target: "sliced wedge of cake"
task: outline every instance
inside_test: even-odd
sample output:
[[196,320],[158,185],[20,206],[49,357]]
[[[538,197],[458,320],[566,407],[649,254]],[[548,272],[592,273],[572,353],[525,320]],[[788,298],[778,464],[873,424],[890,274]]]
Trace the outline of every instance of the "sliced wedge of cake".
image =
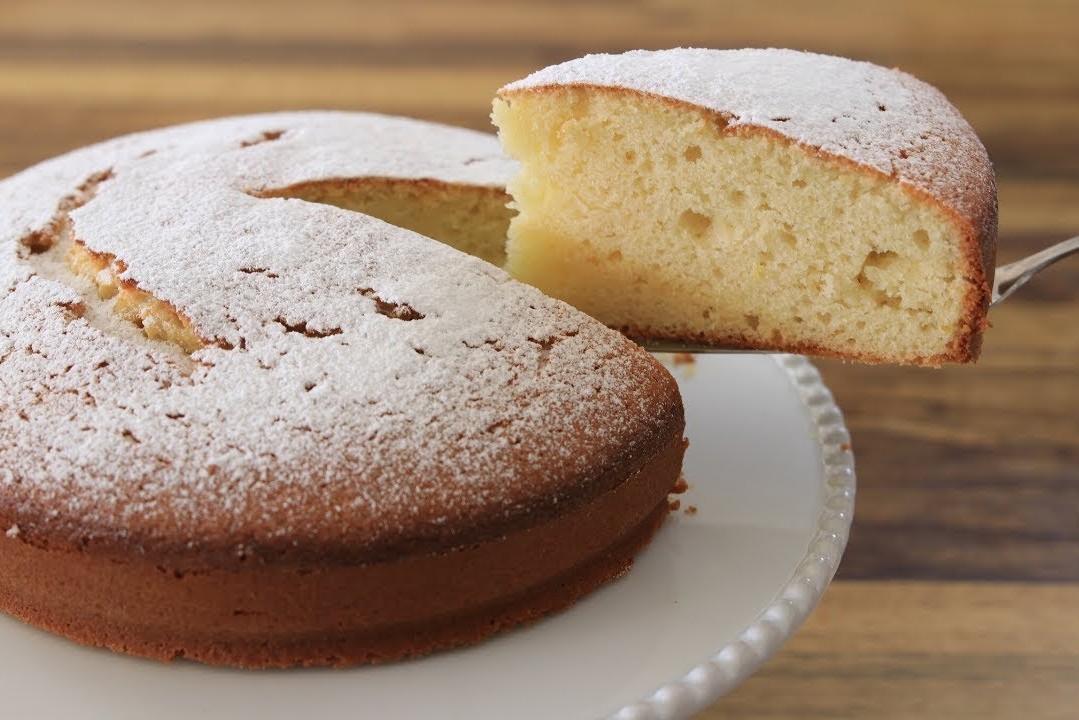
[[586,57],[540,71],[499,91],[492,112],[505,150],[523,166],[509,188],[519,214],[511,221],[507,265],[511,273],[636,338],[703,341],[733,347],[785,350],[864,361],[932,365],[976,360],[984,327],[995,253],[996,191],[990,160],[971,127],[938,90],[904,73],[863,62],[794,51],[679,49]]

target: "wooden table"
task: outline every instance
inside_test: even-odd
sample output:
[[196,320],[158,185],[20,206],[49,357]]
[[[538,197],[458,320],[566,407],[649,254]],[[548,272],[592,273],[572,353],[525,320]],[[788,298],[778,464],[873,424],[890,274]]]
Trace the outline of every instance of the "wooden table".
[[[1001,200],[1000,260],[1007,261],[1079,231],[1079,3],[1067,0],[1001,4],[981,0],[805,3],[672,1],[491,3],[474,0],[385,3],[192,0],[168,5],[136,0],[0,0],[0,177],[64,150],[126,131],[217,115],[288,108],[330,107],[380,110],[484,128],[493,89],[536,68],[588,52],[690,45],[721,47],[784,46],[836,53],[901,67],[944,89],[982,136],[997,167]],[[812,618],[771,662],[735,692],[698,716],[702,720],[730,717],[1079,718],[1079,260],[1059,265],[992,314],[993,324],[979,365],[937,371],[820,363],[853,432],[860,480],[854,532],[837,580]]]

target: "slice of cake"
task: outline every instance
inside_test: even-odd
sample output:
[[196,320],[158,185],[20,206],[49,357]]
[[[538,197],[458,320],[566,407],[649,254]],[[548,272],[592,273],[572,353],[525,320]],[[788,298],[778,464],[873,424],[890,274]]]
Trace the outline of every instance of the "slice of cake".
[[618,333],[481,260],[366,213],[376,211],[473,249],[461,218],[497,226],[509,164],[493,136],[405,119],[353,113],[286,113],[217,120],[125,137],[55,158],[0,183],[0,610],[80,642],[161,660],[179,658],[246,667],[350,664],[390,660],[477,641],[498,630],[538,619],[623,573],[665,518],[685,448],[682,404],[675,381],[661,365]]
[[523,167],[509,187],[519,213],[511,222],[507,266],[511,273],[636,338],[692,340],[739,348],[775,349],[865,361],[933,365],[976,360],[984,327],[995,255],[996,191],[989,158],[970,126],[936,89],[904,73],[860,62],[790,50],[677,50],[589,56],[540,71],[499,91],[492,114],[505,148]]

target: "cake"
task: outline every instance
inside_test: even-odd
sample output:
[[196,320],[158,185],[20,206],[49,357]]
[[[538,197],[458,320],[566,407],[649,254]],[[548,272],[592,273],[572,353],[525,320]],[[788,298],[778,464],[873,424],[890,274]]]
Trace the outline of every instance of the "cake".
[[[210,121],[123,137],[53,159],[0,182],[0,608],[17,618],[89,645],[160,660],[180,658],[248,668],[367,663],[414,656],[476,640],[559,609],[625,571],[665,518],[684,452],[682,405],[675,382],[651,357],[613,330],[443,242],[498,259],[507,214],[502,186],[513,170],[491,135],[385,116],[327,112],[261,115]],[[440,236],[441,243],[408,229],[410,225]]]
[[778,49],[730,50],[678,49],[589,56],[549,67],[500,89],[492,113],[506,151],[523,166],[508,186],[519,214],[511,220],[506,267],[514,276],[645,342],[677,340],[736,348],[781,350],[862,361],[929,365],[976,360],[986,320],[995,255],[996,194],[991,162],[973,130],[939,91],[905,73],[847,59]]

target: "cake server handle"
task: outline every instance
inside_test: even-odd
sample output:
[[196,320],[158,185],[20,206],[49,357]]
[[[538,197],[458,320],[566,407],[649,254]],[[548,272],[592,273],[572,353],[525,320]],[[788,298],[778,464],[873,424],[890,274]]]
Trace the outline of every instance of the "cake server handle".
[[[990,303],[991,308],[1010,296],[1042,270],[1062,259],[1079,251],[1079,235],[1053,245],[1029,256],[996,268]],[[644,339],[630,338],[650,352],[685,353],[768,353],[768,350],[735,348],[691,341]]]
[[1062,259],[1079,251],[1079,235],[1056,244],[1022,259],[996,268],[990,303],[990,307],[997,305],[1026,283],[1040,271]]

